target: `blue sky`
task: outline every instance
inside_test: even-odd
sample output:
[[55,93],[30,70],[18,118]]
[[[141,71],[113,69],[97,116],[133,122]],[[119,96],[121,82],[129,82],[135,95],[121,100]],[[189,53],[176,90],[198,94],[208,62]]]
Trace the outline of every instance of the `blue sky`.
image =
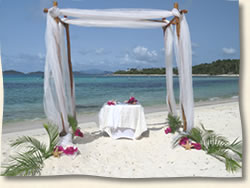
[[[218,59],[223,59],[240,58],[239,27],[239,5],[238,0],[104,0],[58,0],[59,8],[73,8],[94,9],[117,8],[148,8],[172,10],[174,2],[178,2],[180,9],[188,9],[188,13],[186,17],[188,21],[191,34],[193,53],[193,65],[204,63],[209,63]],[[72,61],[74,71],[93,69],[108,70],[112,71],[120,69],[152,67],[164,67],[163,36],[161,29],[129,29],[107,28],[87,28],[75,26],[70,27]],[[44,71],[45,51],[45,43],[44,39],[46,23],[46,15],[42,12],[43,8],[52,6],[52,0],[0,0],[0,43],[2,51],[2,66],[3,70],[13,69],[24,72],[39,71]]]

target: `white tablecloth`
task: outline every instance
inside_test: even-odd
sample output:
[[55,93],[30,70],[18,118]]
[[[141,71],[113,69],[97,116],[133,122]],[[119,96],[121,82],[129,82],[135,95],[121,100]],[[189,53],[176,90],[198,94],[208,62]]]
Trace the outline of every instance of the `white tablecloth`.
[[110,106],[105,104],[101,109],[99,113],[99,122],[100,130],[107,132],[109,136],[115,139],[124,137],[127,138],[136,139],[140,137],[142,133],[146,131],[147,129],[144,112],[144,110],[142,106],[138,104],[135,105],[125,104],[110,105]]

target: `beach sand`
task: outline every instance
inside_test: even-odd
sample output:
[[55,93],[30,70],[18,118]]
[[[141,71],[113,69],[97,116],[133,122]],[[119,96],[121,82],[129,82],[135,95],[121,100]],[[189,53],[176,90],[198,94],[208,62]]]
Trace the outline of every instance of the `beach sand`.
[[[149,131],[143,134],[142,138],[138,140],[132,140],[124,139],[114,140],[99,131],[97,121],[85,122],[79,121],[79,125],[84,134],[84,138],[75,138],[76,145],[80,151],[80,154],[74,158],[67,156],[62,156],[59,158],[52,157],[46,160],[41,175],[47,176],[54,175],[87,175],[122,178],[142,178],[165,177],[242,177],[241,170],[234,173],[230,173],[225,170],[225,164],[214,158],[208,155],[204,151],[194,150],[186,150],[179,146],[172,148],[172,141],[176,135],[171,134],[165,135],[164,130],[166,124],[167,112],[161,109],[155,110],[146,113],[146,120]],[[195,107],[195,126],[199,127],[201,123],[208,129],[213,129],[215,132],[227,137],[231,142],[236,138],[242,139],[242,129],[240,117],[239,102],[223,102],[225,103],[200,105]],[[10,154],[13,154],[13,149],[11,149],[9,144],[19,136],[25,135],[34,137],[46,143],[48,141],[44,130],[40,128],[32,129],[31,125],[23,131],[21,131],[21,126],[8,128],[8,126],[3,127],[1,158],[2,163],[6,162]]]

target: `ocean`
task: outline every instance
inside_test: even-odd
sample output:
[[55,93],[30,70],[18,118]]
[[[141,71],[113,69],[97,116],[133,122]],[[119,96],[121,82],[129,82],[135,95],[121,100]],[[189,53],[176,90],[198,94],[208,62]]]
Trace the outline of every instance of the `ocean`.
[[[75,83],[76,101],[77,113],[82,113],[87,114],[99,111],[101,107],[106,101],[114,99],[122,102],[129,99],[130,96],[134,96],[142,105],[146,107],[165,104],[166,86],[165,76],[108,76],[92,75],[88,76],[82,75],[76,75],[74,78]],[[4,101],[3,124],[13,122],[28,120],[33,120],[45,118],[45,115],[43,109],[43,79],[41,76],[15,75],[3,75],[4,87]],[[194,98],[195,102],[217,100],[231,98],[237,98],[239,94],[239,77],[201,77],[197,76],[193,78]],[[178,102],[179,88],[178,77],[174,77],[174,90],[177,103]]]

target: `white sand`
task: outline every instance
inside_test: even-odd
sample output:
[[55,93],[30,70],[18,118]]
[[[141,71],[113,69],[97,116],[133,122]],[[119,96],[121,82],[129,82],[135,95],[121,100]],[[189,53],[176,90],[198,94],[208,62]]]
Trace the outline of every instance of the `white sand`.
[[[96,122],[82,123],[80,126],[85,135],[84,138],[76,138],[75,142],[81,153],[74,159],[68,156],[62,156],[60,159],[52,157],[45,161],[45,165],[42,171],[42,175],[69,175],[73,174],[125,178],[171,177],[189,177],[193,176],[200,177],[241,177],[243,172],[230,173],[225,170],[225,164],[208,155],[203,151],[193,150],[189,151],[185,150],[181,147],[172,148],[172,141],[175,136],[171,134],[165,135],[164,130],[164,122],[166,122],[167,112],[155,112],[146,115],[146,119],[149,130],[140,140],[131,140],[125,139],[113,140],[109,137],[105,136],[99,131]],[[242,130],[240,118],[239,106],[238,102],[227,103],[195,107],[195,126],[200,126],[201,122],[207,129],[212,129],[226,137],[231,141],[238,137],[242,140]],[[42,129],[33,129],[20,132],[4,133],[2,137],[2,154],[1,161],[5,162],[7,158],[14,150],[10,148],[9,144],[19,136],[26,135],[33,136],[42,141],[47,142],[46,132]]]

